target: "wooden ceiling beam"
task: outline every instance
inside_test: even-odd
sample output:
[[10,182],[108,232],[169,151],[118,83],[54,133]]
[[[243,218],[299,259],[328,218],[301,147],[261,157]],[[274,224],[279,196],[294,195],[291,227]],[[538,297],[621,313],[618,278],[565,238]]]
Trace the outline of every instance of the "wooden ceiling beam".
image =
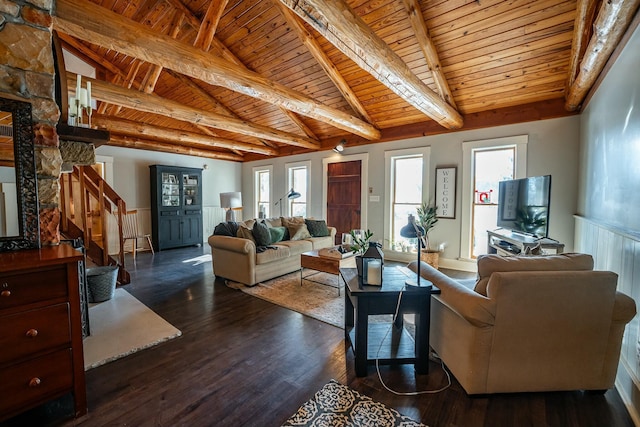
[[[154,92],[157,82],[164,67],[161,65],[152,64],[147,73],[143,81],[141,89],[146,93],[150,93]],[[178,10],[174,15],[171,25],[169,35],[172,39],[176,39],[181,27],[184,18],[184,14]]]
[[588,92],[595,82],[611,54],[623,36],[640,4],[640,0],[609,0],[602,3],[594,24],[593,33],[581,62],[578,74],[566,93],[565,108],[570,111],[575,111],[579,109]]
[[578,0],[576,7],[576,15],[573,34],[572,46],[569,69],[567,77],[567,82],[565,86],[567,93],[569,88],[573,85],[576,76],[578,72],[578,68],[591,34],[590,28],[594,18],[597,4],[600,0]]
[[[209,102],[213,108],[215,113],[236,118],[241,120],[239,116],[198,85],[195,81],[181,74],[169,70],[168,73],[195,92],[202,98]],[[258,140],[257,143],[274,147],[274,145],[265,140]]]
[[314,28],[339,50],[379,81],[411,105],[446,128],[460,128],[463,124],[463,118],[454,108],[442,99],[417,77],[398,55],[364,23],[362,19],[342,0],[279,0]]
[[[169,1],[189,16],[188,22],[199,32],[194,43],[194,47],[199,47],[206,52],[211,50],[216,54],[222,58],[237,65],[249,70],[247,66],[220,41],[215,36],[215,32],[218,22],[212,28],[207,22],[209,18],[219,20],[226,5],[229,0],[223,0],[219,2],[210,2],[205,17],[199,26],[194,25],[200,21],[178,0]],[[296,114],[280,106],[278,107],[282,113],[289,118],[294,125],[295,125],[310,138],[317,140],[317,136],[313,132]],[[214,17],[218,12],[220,16]],[[200,43],[200,39],[206,40]]]
[[[256,137],[312,149],[317,149],[319,144],[305,137],[247,122],[242,120],[205,111],[192,107],[152,94],[126,89],[109,83],[89,78],[85,79],[92,82],[92,97],[96,99],[136,110],[164,116],[191,123],[200,124],[227,131]],[[75,81],[75,75],[67,72],[67,81],[72,86]]]
[[194,15],[192,11],[185,6],[180,0],[165,0],[175,8],[183,12],[188,24],[192,26],[194,29],[199,30],[201,23],[199,19]]
[[[123,86],[129,89],[132,87],[135,81],[135,78],[138,73],[143,62],[139,60],[134,58],[132,62],[128,72]],[[116,115],[121,111],[122,106],[116,104],[113,114]],[[108,105],[104,101],[103,104]]]
[[402,0],[408,15],[411,24],[415,33],[417,41],[424,55],[434,80],[438,92],[442,99],[454,108],[457,109],[454,98],[442,69],[437,50],[430,36],[428,28],[423,16],[421,8],[418,0]]
[[[221,42],[211,34],[211,37],[207,39],[208,44],[201,46],[204,51],[208,51],[213,48],[213,52],[222,58],[235,64],[247,70],[251,70]],[[317,137],[309,127],[294,113],[280,106],[279,107],[280,111],[286,116],[302,131],[310,138],[317,140]],[[198,36],[193,46],[198,47],[198,39],[206,22],[206,16],[202,24],[203,24],[198,31]],[[207,11],[207,15],[216,6],[216,2],[211,2]],[[226,7],[227,0],[225,0],[224,2]]]
[[200,26],[194,43],[194,47],[199,48],[205,51],[209,50],[213,40],[219,21],[228,2],[228,0],[220,0],[216,1],[211,1]]
[[369,123],[374,124],[373,120],[367,111],[351,88],[327,55],[322,49],[320,45],[313,35],[308,31],[300,21],[296,14],[278,0],[271,0],[273,4],[277,5],[287,22],[295,32],[319,65],[320,65],[353,110],[358,115]]
[[107,116],[95,115],[92,119],[94,125],[104,128],[109,129],[112,134],[132,136],[143,136],[169,142],[174,142],[194,144],[199,145],[203,149],[211,147],[250,152],[265,155],[272,156],[278,154],[278,150],[270,147],[260,146],[236,141],[224,138],[210,136],[182,130],[167,128],[145,123],[122,119],[111,118]]
[[213,159],[233,161],[244,161],[243,157],[232,153],[220,153],[209,150],[204,150],[200,148],[168,143],[159,141],[118,135],[112,135],[107,145],[128,148],[155,151],[186,155]]
[[97,14],[95,4],[84,0],[58,0],[56,6],[56,15],[52,17],[54,29],[101,46],[165,67],[197,79],[238,92],[318,120],[354,134],[370,139],[378,139],[381,133],[374,127],[351,115],[327,106],[307,97],[303,94],[215,56],[207,54],[196,48],[184,44],[164,35],[159,35],[150,29],[103,8]]

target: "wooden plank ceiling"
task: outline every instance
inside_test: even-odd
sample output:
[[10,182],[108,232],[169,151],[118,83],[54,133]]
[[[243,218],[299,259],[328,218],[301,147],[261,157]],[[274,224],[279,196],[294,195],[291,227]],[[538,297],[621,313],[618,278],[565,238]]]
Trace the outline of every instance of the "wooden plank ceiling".
[[[331,148],[343,139],[350,146],[517,121],[524,121],[575,113],[635,14],[640,0],[625,1],[493,0],[211,0],[57,0],[53,23],[62,47],[96,67],[93,94],[98,103],[92,123],[111,131],[111,145],[190,154],[236,161],[243,161]],[[70,97],[75,93],[75,76],[67,75]]]

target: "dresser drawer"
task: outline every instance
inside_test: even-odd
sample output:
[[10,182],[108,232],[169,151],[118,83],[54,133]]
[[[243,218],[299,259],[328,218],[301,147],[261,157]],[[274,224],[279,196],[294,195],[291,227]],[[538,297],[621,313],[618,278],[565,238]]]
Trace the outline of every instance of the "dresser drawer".
[[61,346],[66,344],[70,346],[71,338],[70,331],[69,306],[66,302],[55,305],[0,317],[0,364],[26,356],[33,355],[45,350]]
[[17,274],[0,274],[0,310],[40,301],[56,298],[63,298],[67,296],[67,272],[65,264],[57,267],[37,271],[25,272]]
[[32,406],[61,394],[67,391],[71,391],[73,382],[72,355],[71,349],[65,349],[45,356],[7,367],[0,368],[0,420],[5,412],[14,412],[20,408]]

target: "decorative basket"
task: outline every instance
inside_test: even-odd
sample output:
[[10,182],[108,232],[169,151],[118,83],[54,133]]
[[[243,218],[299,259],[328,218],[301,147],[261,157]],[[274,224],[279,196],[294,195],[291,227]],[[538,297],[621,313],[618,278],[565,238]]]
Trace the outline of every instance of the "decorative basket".
[[423,250],[421,252],[421,260],[436,269],[439,269],[439,252],[435,252]]
[[118,266],[102,266],[87,269],[88,297],[90,303],[94,303],[106,301],[113,297],[115,290],[118,270]]

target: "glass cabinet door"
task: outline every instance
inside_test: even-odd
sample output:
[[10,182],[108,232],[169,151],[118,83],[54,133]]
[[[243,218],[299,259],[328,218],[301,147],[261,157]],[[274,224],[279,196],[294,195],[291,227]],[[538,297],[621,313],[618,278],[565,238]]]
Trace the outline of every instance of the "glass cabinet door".
[[184,206],[186,207],[192,205],[200,205],[200,196],[198,192],[199,176],[196,174],[183,174],[183,188]]
[[164,172],[161,174],[162,196],[162,207],[179,206],[180,204],[180,184],[177,175],[174,173],[168,173]]

